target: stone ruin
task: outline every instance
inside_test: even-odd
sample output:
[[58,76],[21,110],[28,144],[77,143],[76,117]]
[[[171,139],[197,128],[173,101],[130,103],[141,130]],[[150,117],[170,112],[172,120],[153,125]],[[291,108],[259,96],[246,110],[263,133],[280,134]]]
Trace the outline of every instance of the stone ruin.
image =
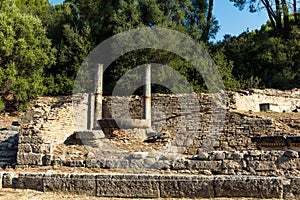
[[[92,121],[89,116],[89,94],[84,94],[76,100],[85,106],[86,112],[77,113],[84,121],[80,127],[86,126],[78,132],[78,124],[74,121],[72,97],[68,96],[62,97],[39,97],[28,110],[19,120],[8,127],[1,130],[0,159],[2,168],[29,169],[43,167],[88,169],[92,170],[99,169],[100,173],[61,173],[51,170],[47,172],[14,172],[2,171],[0,176],[2,187],[7,188],[33,189],[43,191],[59,191],[98,196],[119,197],[183,197],[188,198],[242,197],[288,199],[295,199],[300,198],[300,194],[298,186],[300,182],[299,172],[300,168],[299,147],[300,141],[300,129],[294,124],[294,128],[287,132],[274,119],[262,117],[258,114],[249,114],[249,110],[256,113],[260,108],[259,104],[264,103],[276,104],[280,108],[277,112],[292,112],[300,102],[297,90],[290,91],[260,90],[248,90],[250,91],[226,92],[226,114],[223,128],[217,141],[212,144],[213,149],[209,151],[202,151],[203,144],[210,130],[211,116],[214,111],[212,105],[212,96],[208,94],[191,94],[197,97],[197,101],[190,101],[183,105],[181,100],[186,95],[151,94],[151,128],[157,133],[152,137],[141,137],[146,133],[145,129],[132,128],[124,131],[118,129],[115,125],[108,127],[116,130],[108,130],[109,134],[116,134],[109,138],[103,131],[91,126]],[[144,97],[136,96],[124,97],[102,96],[102,113],[103,119],[122,118],[124,98],[129,100],[129,112],[132,119],[143,119],[144,115],[143,103]],[[98,147],[100,141],[102,146],[111,143],[126,150],[127,157],[111,158],[107,156],[98,157],[97,152],[90,152],[87,147]],[[179,148],[181,156],[168,158],[162,157],[153,157],[151,151],[155,152],[163,148],[175,137],[179,138],[176,144]],[[114,169],[118,173],[114,175],[101,172],[108,169]],[[192,136],[192,141],[187,144],[186,135]],[[107,150],[99,153],[109,153],[110,146],[106,146]],[[151,168],[143,169],[150,162]],[[112,109],[113,101],[117,106]],[[87,130],[90,122],[90,128],[95,130]],[[117,112],[121,116],[114,116]],[[86,140],[83,146],[82,139]],[[287,122],[288,118],[282,121]]]

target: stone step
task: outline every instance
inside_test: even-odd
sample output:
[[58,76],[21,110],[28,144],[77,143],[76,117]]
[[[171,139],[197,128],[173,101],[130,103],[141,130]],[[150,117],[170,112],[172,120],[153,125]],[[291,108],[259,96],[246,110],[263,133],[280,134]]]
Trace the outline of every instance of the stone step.
[[[140,174],[90,174],[86,173],[82,174],[70,173],[19,173],[17,181],[16,188],[21,189],[31,189],[43,191],[63,192],[72,193],[83,194],[102,197],[141,198],[213,198],[217,197],[248,198],[270,198],[281,199],[284,193],[283,186],[283,179],[274,177],[235,176],[202,176],[184,175]],[[298,183],[296,181],[294,185],[295,190]],[[13,179],[12,175],[9,179]],[[7,187],[4,183],[3,187]],[[294,193],[292,189],[290,193]]]

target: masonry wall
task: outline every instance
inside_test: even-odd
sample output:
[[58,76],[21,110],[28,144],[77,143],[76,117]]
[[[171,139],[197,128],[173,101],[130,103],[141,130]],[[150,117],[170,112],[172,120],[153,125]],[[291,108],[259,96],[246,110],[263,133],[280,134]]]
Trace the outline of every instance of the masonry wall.
[[284,178],[268,177],[236,176],[216,176],[212,177],[208,176],[179,175],[135,174],[115,174],[113,175],[94,173],[22,173],[17,176],[11,173],[2,173],[0,177],[3,181],[2,188],[32,189],[42,191],[66,192],[76,194],[84,194],[92,196],[107,197],[140,198],[203,198],[226,197],[271,198],[282,199],[282,197],[292,197],[297,198],[299,195],[296,189],[296,184],[300,181],[297,179],[291,179],[291,184],[283,186]]
[[33,104],[25,114],[20,118],[21,128],[19,132],[17,161],[18,165],[50,165],[55,145],[61,144],[75,131],[75,127],[73,119],[72,106],[72,102],[71,97],[39,97]]
[[[257,149],[256,145],[251,141],[251,137],[255,136],[266,135],[287,134],[277,129],[272,120],[252,117],[233,112],[229,112],[229,108],[233,108],[234,101],[232,93],[228,93],[225,103],[227,107],[220,108],[212,105],[212,96],[208,94],[176,95],[152,94],[152,128],[158,133],[167,133],[171,138],[172,145],[177,147],[178,153],[194,155],[198,153],[202,150],[204,146],[210,150],[241,151],[253,150]],[[19,165],[48,165],[52,162],[53,150],[56,145],[63,143],[67,138],[75,132],[82,129],[87,129],[86,125],[90,119],[89,114],[91,108],[89,108],[89,99],[86,94],[76,98],[75,104],[80,105],[75,108],[75,121],[74,118],[71,97],[39,97],[32,106],[21,119],[21,130],[19,134],[17,161]],[[103,97],[103,118],[126,118],[141,119],[143,111],[143,101],[141,97],[135,96],[130,97]]]
[[247,111],[251,110],[255,112],[259,112],[260,110],[259,104],[269,103],[273,107],[271,111],[282,112],[291,112],[300,106],[300,93],[299,89],[284,91],[272,89],[258,90],[260,89],[250,89],[252,90],[247,90],[236,92],[231,93],[232,102],[231,106],[237,110],[242,110]]
[[[187,148],[187,153],[192,154],[196,154],[203,146],[203,141],[207,142],[207,135],[217,135],[212,145],[211,150],[242,151],[257,149],[256,145],[251,141],[251,137],[256,136],[264,135],[285,134],[276,128],[272,120],[253,117],[230,111],[227,109],[217,109],[212,104],[212,98],[209,94],[193,95],[172,95],[154,94],[152,97],[152,128],[158,132],[169,132],[174,140],[174,145]],[[127,101],[128,97],[106,97],[103,102],[107,118],[120,118],[124,117],[124,109],[128,109],[131,118],[141,119],[143,110],[142,108],[143,100],[139,97],[132,97],[127,106],[122,103]],[[233,99],[227,96],[226,101],[226,105],[232,105]],[[214,130],[214,127],[221,124],[221,130]]]

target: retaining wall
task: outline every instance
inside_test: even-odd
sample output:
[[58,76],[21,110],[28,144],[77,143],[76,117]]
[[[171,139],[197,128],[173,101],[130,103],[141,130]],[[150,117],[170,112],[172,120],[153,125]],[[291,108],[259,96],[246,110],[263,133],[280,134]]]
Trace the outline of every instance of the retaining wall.
[[[299,182],[298,178],[285,179],[281,177],[264,177],[242,176],[204,176],[182,175],[141,174],[94,174],[74,173],[70,174],[66,173],[21,173],[16,177],[10,173],[2,173],[1,176],[3,184],[2,187],[7,188],[30,189],[44,191],[64,192],[78,194],[84,194],[93,196],[106,197],[146,198],[203,198],[226,197],[276,198],[281,199],[287,196],[296,198],[300,197],[297,188]],[[285,185],[284,182],[291,182]]]
[[[212,96],[208,94],[176,95],[153,94],[152,99],[152,128],[159,133],[167,133],[171,138],[172,145],[178,147],[180,153],[193,155],[199,153],[204,145],[210,146],[212,150],[237,151],[245,151],[258,149],[255,143],[251,142],[251,137],[255,136],[268,135],[287,134],[278,130],[271,119],[265,119],[254,117],[248,117],[242,114],[231,112],[224,108],[215,109],[212,105]],[[75,132],[83,128],[87,124],[89,119],[88,115],[89,111],[87,94],[81,98],[76,99],[76,103],[81,106],[75,108],[75,121],[73,118],[73,109],[70,97],[40,97],[26,113],[21,120],[21,131],[20,129],[17,161],[19,165],[49,165],[53,159],[53,150],[55,146],[62,143],[71,135]],[[119,118],[126,117],[142,119],[142,107],[143,101],[141,97],[135,96],[129,97],[103,97],[103,116],[106,118]],[[232,99],[229,95],[226,99],[226,105],[230,107]],[[94,137],[91,130],[91,137],[90,141],[99,139],[99,136]],[[207,140],[209,134],[215,137],[213,140]],[[215,129],[220,126],[222,129]],[[129,100],[127,105],[125,100]],[[104,134],[99,134],[103,138]]]
[[66,162],[59,160],[54,160],[51,164],[57,167],[59,166],[76,167],[83,167],[93,169],[116,169],[128,171],[144,172],[149,170],[156,171],[170,171],[184,173],[192,173],[202,175],[242,175],[265,176],[284,176],[288,177],[295,176],[299,176],[300,166],[300,162],[299,153],[296,151],[274,151],[247,151],[241,152],[237,151],[235,152],[221,151],[203,152],[190,158],[183,158],[177,159],[167,158],[167,156],[163,156],[157,159],[153,158],[153,154],[146,157],[138,156],[136,153],[134,158],[132,155],[124,159],[98,159],[76,160]]

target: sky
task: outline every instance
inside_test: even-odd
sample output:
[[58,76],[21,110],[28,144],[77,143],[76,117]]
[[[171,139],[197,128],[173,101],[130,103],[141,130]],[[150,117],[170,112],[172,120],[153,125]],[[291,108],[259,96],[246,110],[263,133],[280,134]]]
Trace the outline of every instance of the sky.
[[[217,0],[215,1],[214,2],[214,15],[217,19],[219,21],[220,29],[218,32],[214,41],[222,40],[224,35],[227,34],[234,36],[238,35],[243,32],[249,29],[249,31],[257,29],[268,20],[268,17],[266,11],[262,11],[257,13],[249,13],[246,9],[242,11],[240,11],[228,0]],[[54,5],[63,2],[63,0],[50,0],[48,1]]]

